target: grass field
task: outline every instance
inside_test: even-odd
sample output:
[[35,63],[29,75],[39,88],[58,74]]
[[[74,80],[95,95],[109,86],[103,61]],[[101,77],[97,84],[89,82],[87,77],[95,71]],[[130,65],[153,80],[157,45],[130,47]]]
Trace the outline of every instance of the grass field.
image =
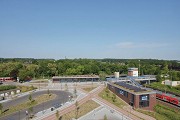
[[84,90],[88,92],[92,91],[94,89],[98,87],[87,87],[85,88],[81,88]]
[[99,97],[100,97],[115,105],[118,107],[123,108],[123,106],[127,106],[125,105],[127,104],[118,97],[117,96],[115,101],[114,102],[112,98],[114,97],[113,94],[115,93],[113,93],[108,90],[109,91],[108,96],[105,88],[100,94],[99,92]]
[[137,109],[137,111],[142,113],[153,117],[157,119],[158,120],[180,120],[180,111],[174,110],[173,109],[163,105],[159,104],[157,104],[154,108],[154,112],[144,110],[140,109]]
[[[79,105],[79,110],[77,111],[79,111],[77,115],[77,119],[78,118],[86,114],[96,108],[100,106],[100,105],[93,101],[94,100],[90,100],[88,101],[80,106]],[[72,110],[72,111],[64,115],[63,115],[61,120],[72,120],[72,118],[76,118],[76,110]]]

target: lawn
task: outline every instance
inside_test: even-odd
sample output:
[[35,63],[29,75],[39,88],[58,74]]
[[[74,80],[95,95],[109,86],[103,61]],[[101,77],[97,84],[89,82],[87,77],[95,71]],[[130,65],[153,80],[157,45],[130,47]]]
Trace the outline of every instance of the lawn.
[[88,92],[92,91],[94,89],[98,87],[87,87],[85,88],[81,88],[84,90]]
[[[86,114],[96,108],[100,106],[100,105],[93,101],[94,100],[90,100],[85,103],[79,106],[79,110],[77,111],[79,111],[77,115],[77,119],[78,118]],[[72,110],[72,111],[64,115],[63,115],[61,120],[71,120],[71,119],[76,117],[76,110]]]
[[30,91],[38,88],[35,87],[33,86],[28,87],[30,86],[22,86],[8,85],[3,85],[1,86],[0,87],[0,91],[4,91],[9,90],[18,89],[22,91],[20,92],[25,92]]
[[173,109],[163,105],[159,104],[157,104],[154,108],[154,112],[149,111],[140,109],[137,109],[137,111],[142,113],[153,117],[157,119],[158,120],[180,120],[180,111],[174,110]]
[[[100,93],[99,92],[99,97],[100,97],[115,105],[118,107],[123,108],[123,106],[127,106],[125,105],[127,104],[118,97],[115,98],[115,100],[113,100],[114,95],[113,94],[115,93],[113,93],[106,88]],[[107,96],[107,91],[109,91],[108,94]]]
[[50,100],[55,99],[56,95],[55,94],[47,95],[49,94],[44,94],[39,96],[35,98],[33,99],[35,100],[29,101],[31,100],[25,101],[26,102],[13,106],[8,107],[10,108],[5,108],[1,114],[0,112],[0,116],[5,116],[11,114],[20,110],[21,110],[35,106],[44,102],[46,102]]
[[165,92],[170,92],[180,95],[180,86],[173,87],[168,85],[164,85],[158,82],[154,82],[154,83],[149,84],[151,85],[146,85],[147,87],[151,87],[151,88],[160,90],[164,92],[167,91]]
[[16,89],[17,87],[13,85],[1,85],[0,87],[0,91],[6,91],[7,90]]
[[36,87],[32,86],[28,87],[30,86],[16,86],[18,87],[16,88],[21,90],[21,92],[26,92],[31,91],[37,89]]

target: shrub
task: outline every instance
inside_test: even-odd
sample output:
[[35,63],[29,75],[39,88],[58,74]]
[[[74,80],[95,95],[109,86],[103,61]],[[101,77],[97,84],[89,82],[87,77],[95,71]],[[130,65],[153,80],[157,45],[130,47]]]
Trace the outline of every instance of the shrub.
[[13,85],[3,85],[5,86],[0,86],[0,91],[10,90],[11,89],[16,89],[17,87]]
[[156,112],[166,117],[170,120],[180,120],[180,113],[177,113],[172,109],[162,105],[157,104],[159,105],[156,105],[154,109],[155,109]]

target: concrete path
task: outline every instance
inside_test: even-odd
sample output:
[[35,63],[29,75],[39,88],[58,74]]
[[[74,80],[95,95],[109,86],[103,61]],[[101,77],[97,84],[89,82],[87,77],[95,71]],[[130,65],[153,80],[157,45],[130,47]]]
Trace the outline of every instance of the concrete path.
[[[138,112],[132,109],[131,105],[130,107],[129,105],[123,108],[120,108],[99,97],[98,94],[104,89],[104,85],[99,85],[99,87],[95,88],[95,89],[88,93],[82,89],[77,86],[77,90],[82,92],[79,93],[83,93],[78,98],[77,100],[80,105],[91,99],[92,99],[101,105],[101,107],[97,109],[99,110],[97,111],[92,111],[84,116],[78,119],[81,120],[86,120],[88,117],[93,118],[102,119],[103,115],[107,114],[111,119],[115,120],[118,118],[119,120],[121,119],[126,120],[124,119],[140,120],[144,119],[145,120],[155,120],[155,118],[149,116]],[[59,109],[58,108],[60,116],[69,112],[75,109],[75,101],[71,103],[70,104]],[[44,120],[55,120],[57,119],[55,115],[55,113],[56,111],[52,112],[50,112],[50,113],[44,116],[37,118],[37,120],[43,119]],[[53,87],[54,88],[60,88],[61,85],[59,84],[52,84],[47,87],[49,88]],[[71,89],[74,88],[73,83],[69,84],[69,86]],[[111,110],[113,111],[108,111]],[[114,111],[116,112],[111,112]],[[101,114],[104,113],[106,114]],[[93,115],[94,117],[91,116]]]

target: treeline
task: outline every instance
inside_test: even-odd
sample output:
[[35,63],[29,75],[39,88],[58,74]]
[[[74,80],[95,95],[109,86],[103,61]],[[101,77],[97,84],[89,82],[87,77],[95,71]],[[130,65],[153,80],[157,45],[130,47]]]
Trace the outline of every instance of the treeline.
[[103,78],[107,75],[111,75],[115,72],[119,72],[122,74],[127,74],[128,68],[131,67],[135,67],[139,68],[140,66],[140,74],[143,75],[149,75],[147,74],[156,75],[165,75],[167,74],[172,75],[174,80],[179,80],[180,76],[179,67],[180,69],[180,63],[177,61],[158,60],[152,59],[99,59],[62,59],[58,60],[52,59],[44,59],[22,58],[11,58],[13,59],[0,58],[0,77],[18,77],[22,80],[24,80],[32,78],[40,78],[56,76],[63,75],[82,75],[93,74],[100,75],[101,78]]

